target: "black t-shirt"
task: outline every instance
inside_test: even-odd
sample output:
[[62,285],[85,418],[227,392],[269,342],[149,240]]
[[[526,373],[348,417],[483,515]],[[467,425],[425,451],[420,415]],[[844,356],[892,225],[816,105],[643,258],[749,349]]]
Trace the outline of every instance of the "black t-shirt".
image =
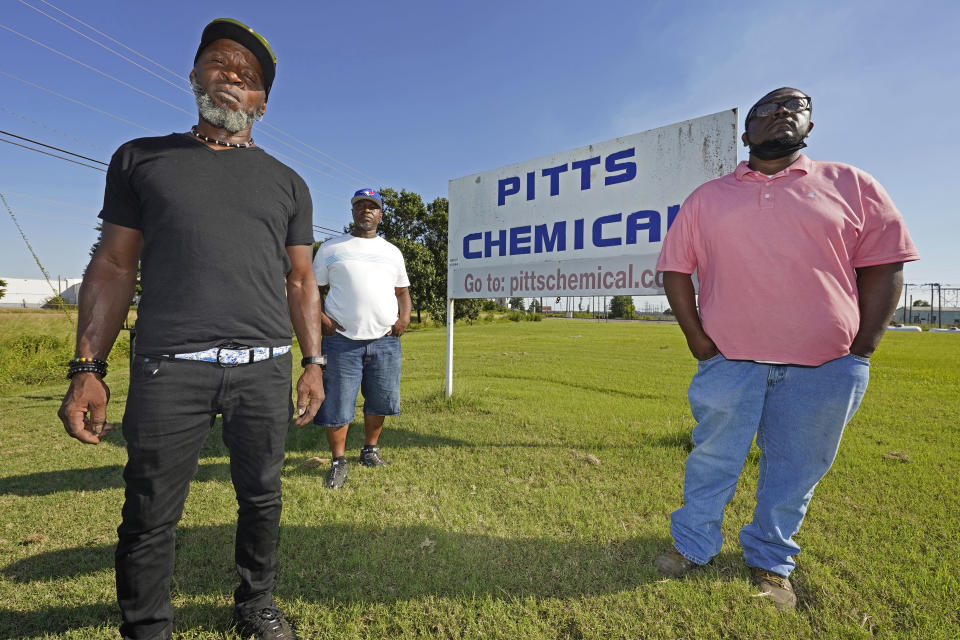
[[99,217],[110,223],[142,231],[144,242],[140,258],[142,291],[137,324],[137,352],[145,354],[173,354],[202,350],[231,340],[252,346],[277,346],[290,343],[291,329],[285,286],[290,263],[285,246],[313,244],[311,197],[304,181],[291,169],[258,148],[213,150],[189,135],[173,134],[163,137],[143,138],[124,143],[113,156],[107,174],[103,209]]

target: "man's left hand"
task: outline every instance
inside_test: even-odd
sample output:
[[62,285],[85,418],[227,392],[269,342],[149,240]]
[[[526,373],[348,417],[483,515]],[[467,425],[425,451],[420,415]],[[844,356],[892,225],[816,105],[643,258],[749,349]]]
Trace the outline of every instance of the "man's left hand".
[[303,426],[309,424],[317,412],[325,397],[323,383],[322,368],[318,365],[307,365],[297,382],[296,388],[297,392],[296,415],[297,413],[296,425]]
[[869,359],[873,355],[874,349],[867,347],[867,348],[859,346],[855,343],[850,347],[849,351],[851,354],[859,357]]
[[405,332],[409,324],[409,321],[404,321],[401,319],[399,319],[392,325],[391,330],[389,335],[400,338]]

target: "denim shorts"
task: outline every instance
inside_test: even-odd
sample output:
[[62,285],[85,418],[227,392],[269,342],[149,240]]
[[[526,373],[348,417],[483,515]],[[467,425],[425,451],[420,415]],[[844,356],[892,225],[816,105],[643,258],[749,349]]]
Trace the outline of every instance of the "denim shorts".
[[401,346],[399,338],[389,335],[369,340],[353,340],[337,334],[322,339],[321,351],[329,359],[323,375],[325,399],[314,419],[314,424],[327,427],[337,427],[348,424],[354,419],[358,392],[362,393],[364,400],[363,410],[365,414],[381,416],[400,415]]

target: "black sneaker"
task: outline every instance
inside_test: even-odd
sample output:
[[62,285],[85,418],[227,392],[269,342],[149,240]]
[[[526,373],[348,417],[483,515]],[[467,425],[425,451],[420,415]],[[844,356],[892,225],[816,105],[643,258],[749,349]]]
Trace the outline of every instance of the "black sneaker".
[[297,636],[281,611],[273,607],[268,607],[253,611],[241,616],[235,610],[234,617],[234,625],[239,636],[245,640],[252,638],[256,640],[297,640]]
[[656,557],[654,563],[659,572],[664,575],[676,578],[680,578],[699,566],[679,553],[675,548],[671,546]]
[[379,455],[379,449],[374,445],[366,445],[361,450],[359,462],[365,466],[371,467],[378,466],[386,466],[387,464]]
[[332,489],[338,489],[342,487],[346,479],[348,471],[348,465],[345,457],[341,456],[333,460],[330,468],[326,476],[325,481],[327,488]]

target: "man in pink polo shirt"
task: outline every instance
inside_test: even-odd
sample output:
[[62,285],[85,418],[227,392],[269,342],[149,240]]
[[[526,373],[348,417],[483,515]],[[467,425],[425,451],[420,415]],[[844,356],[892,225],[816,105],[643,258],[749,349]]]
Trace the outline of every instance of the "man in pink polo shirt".
[[[667,236],[658,262],[668,299],[699,367],[688,390],[691,410],[698,423],[692,434],[694,448],[686,461],[683,506],[671,515],[673,546],[655,559],[659,571],[674,578],[710,561],[721,549],[723,511],[733,494],[755,434],[761,453],[754,520],[741,529],[739,539],[752,576],[779,609],[795,609],[796,597],[788,579],[800,548],[792,537],[799,529],[815,486],[833,463],[844,427],[856,412],[868,384],[870,361],[901,294],[903,262],[919,259],[899,212],[881,185],[871,176],[849,165],[811,160],[800,152],[812,128],[812,98],[794,88],[779,88],[760,99],[747,114],[742,142],[750,148],[750,159],[732,173],[702,185],[687,198]],[[692,276],[696,270],[699,282],[699,315]]]

